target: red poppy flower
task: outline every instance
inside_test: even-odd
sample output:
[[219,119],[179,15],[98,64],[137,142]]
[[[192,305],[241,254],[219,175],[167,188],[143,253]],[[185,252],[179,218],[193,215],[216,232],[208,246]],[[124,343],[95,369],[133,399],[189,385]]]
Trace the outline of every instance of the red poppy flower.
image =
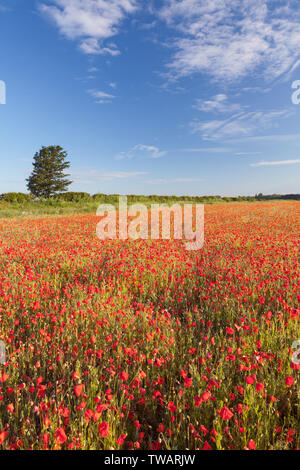
[[264,389],[264,384],[260,382],[259,381],[256,385],[256,391],[259,392],[263,391]]
[[127,381],[129,376],[129,374],[125,371],[121,371],[120,376],[121,380],[123,381]]
[[195,396],[194,398],[195,406],[198,407],[199,407],[202,402],[202,400],[199,396]]
[[212,394],[208,391],[207,391],[203,393],[201,397],[202,401],[208,401],[210,399],[211,395]]
[[10,403],[7,407],[8,411],[12,413],[14,411],[14,407],[13,403]]
[[81,395],[84,388],[84,384],[78,384],[80,385],[76,385],[74,388],[75,395],[78,397]]
[[253,450],[255,450],[256,449],[256,445],[254,441],[252,440],[251,439],[248,443],[248,449]]
[[207,441],[205,441],[203,446],[202,449],[203,450],[212,450],[212,448]]
[[191,387],[192,383],[192,378],[187,377],[184,379],[184,383],[185,387]]
[[107,422],[101,422],[103,423],[99,423],[98,430],[99,428],[99,433],[101,437],[107,437],[109,434],[109,423]]
[[63,428],[62,427],[58,427],[60,428],[57,428],[55,435],[56,438],[58,443],[61,444],[63,444],[67,439],[67,437]]
[[229,327],[226,327],[226,330],[227,334],[232,335],[234,334],[234,329]]
[[3,443],[8,433],[9,432],[4,431],[0,431],[0,445]]
[[120,445],[124,444],[125,440],[127,436],[126,434],[122,434],[118,439],[117,437],[117,444]]
[[219,413],[220,417],[225,420],[228,420],[232,418],[233,414],[229,408],[225,406],[224,406],[220,412]]
[[287,376],[285,382],[285,384],[289,387],[293,384],[294,380],[294,377],[290,376]]
[[174,412],[177,410],[176,406],[175,406],[173,401],[172,401],[168,403],[168,408],[172,414]]
[[0,376],[0,382],[4,382],[8,379],[9,375],[3,372]]

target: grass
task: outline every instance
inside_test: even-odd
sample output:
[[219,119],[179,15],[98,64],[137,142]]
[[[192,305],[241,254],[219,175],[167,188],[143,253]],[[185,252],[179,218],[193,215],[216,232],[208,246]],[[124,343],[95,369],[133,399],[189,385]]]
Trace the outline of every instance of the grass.
[[[16,217],[21,218],[48,216],[86,214],[95,214],[100,204],[111,204],[118,208],[118,195],[101,195],[96,198],[89,197],[78,201],[65,201],[58,198],[54,198],[46,200],[25,202],[7,202],[0,199],[0,218],[12,218]],[[170,206],[174,204],[203,204],[207,205],[214,204],[223,204],[235,202],[245,203],[245,200],[237,198],[235,201],[230,201],[231,198],[209,197],[181,197],[147,196],[128,196],[128,205],[139,203],[145,204],[148,208],[153,204],[166,204]],[[288,199],[285,201],[271,200],[268,202],[292,202]],[[250,199],[246,202],[257,202],[254,198]]]

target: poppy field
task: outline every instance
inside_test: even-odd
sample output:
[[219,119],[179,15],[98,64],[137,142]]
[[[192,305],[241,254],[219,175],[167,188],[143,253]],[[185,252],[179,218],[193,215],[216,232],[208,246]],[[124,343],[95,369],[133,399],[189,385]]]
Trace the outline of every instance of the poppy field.
[[69,216],[0,220],[0,339],[6,346],[6,362],[0,365],[0,449],[74,449],[155,450],[300,449],[300,418],[299,365],[294,359],[293,343],[299,339],[300,288],[299,261],[300,206],[298,202],[267,202],[211,205],[205,207],[205,245],[200,251],[187,251],[181,240],[99,240],[96,235],[97,217],[89,214]]

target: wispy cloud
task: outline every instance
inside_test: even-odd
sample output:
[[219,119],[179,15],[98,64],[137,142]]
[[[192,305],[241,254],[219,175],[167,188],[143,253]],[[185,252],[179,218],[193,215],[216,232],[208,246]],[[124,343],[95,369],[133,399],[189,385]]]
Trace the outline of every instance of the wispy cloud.
[[244,113],[244,112],[236,114],[225,120],[218,120],[204,121],[195,120],[190,123],[191,128],[193,133],[200,133],[204,140],[215,140],[234,137],[247,137],[258,131],[269,128],[278,126],[278,119],[283,119],[294,115],[295,111],[287,109],[288,110],[276,110],[264,112],[260,111]]
[[269,135],[252,136],[248,136],[244,137],[227,139],[227,142],[235,144],[238,143],[258,143],[271,142],[282,143],[291,142],[291,141],[300,143],[300,135],[298,134],[267,134]]
[[235,155],[240,156],[252,156],[261,155],[262,152],[236,152]]
[[93,66],[94,67],[90,67],[88,70],[89,73],[95,73],[99,71],[99,69],[98,68]]
[[227,147],[210,147],[208,148],[189,148],[179,149],[180,152],[193,153],[227,153],[232,151],[233,150]]
[[249,166],[255,167],[270,166],[274,166],[291,165],[298,164],[300,163],[300,159],[295,159],[293,160],[272,161],[264,161],[256,163],[253,163]]
[[64,36],[72,40],[79,40],[79,47],[85,54],[104,54],[117,55],[119,52],[115,45],[103,46],[104,41],[114,36],[118,33],[121,24],[128,14],[134,13],[137,8],[137,0],[50,0],[39,5],[40,11],[53,21]]
[[131,172],[118,171],[116,172],[109,172],[101,171],[97,169],[85,169],[81,170],[75,170],[71,172],[71,176],[75,183],[86,184],[92,184],[96,183],[100,181],[107,182],[120,179],[125,179],[136,178],[143,175],[147,175],[147,172],[137,172],[139,171]]
[[144,181],[148,184],[159,184],[186,183],[199,182],[203,182],[203,179],[199,178],[157,178],[155,179],[151,179]]
[[175,48],[174,56],[168,66],[171,76],[175,77],[186,76],[197,72],[207,73],[215,79],[232,81],[243,77],[250,73],[260,72],[268,79],[273,79],[286,73],[294,67],[300,56],[300,31],[299,26],[300,12],[297,0],[291,0],[282,7],[282,2],[263,0],[164,0],[164,4],[159,13],[160,18],[178,33],[169,44]]
[[159,147],[141,144],[138,144],[130,149],[129,151],[120,153],[114,157],[118,160],[126,159],[143,158],[150,158],[155,159],[160,158],[166,155],[168,151],[163,151],[158,148]]
[[263,94],[269,93],[272,89],[273,88],[267,87],[269,88],[256,86],[250,87],[250,86],[248,87],[244,87],[240,90],[243,92],[264,93]]
[[198,99],[193,107],[203,112],[222,113],[228,113],[239,112],[242,110],[242,106],[237,103],[230,103],[226,94],[219,94],[212,97],[211,99],[207,100]]
[[0,12],[5,12],[3,13],[8,12],[12,10],[7,6],[2,4],[1,4],[0,5]]
[[110,103],[115,97],[115,96],[109,93],[104,92],[99,90],[91,89],[86,91],[88,92],[87,93],[92,96],[95,100],[96,103],[99,104]]
[[120,52],[115,45],[111,45],[111,47],[100,47],[98,40],[95,38],[88,38],[83,40],[82,40],[79,46],[80,50],[86,54],[101,55],[108,54],[112,56],[116,56],[120,54]]

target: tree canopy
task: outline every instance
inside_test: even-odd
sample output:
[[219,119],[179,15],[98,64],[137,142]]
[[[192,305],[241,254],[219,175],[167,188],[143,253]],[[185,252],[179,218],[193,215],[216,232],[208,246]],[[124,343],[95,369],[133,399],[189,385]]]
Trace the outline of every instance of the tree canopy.
[[59,146],[52,146],[44,147],[44,146],[34,155],[33,170],[30,176],[26,181],[28,190],[35,196],[41,198],[49,198],[58,194],[66,192],[72,181],[68,179],[69,175],[64,173],[65,170],[70,167],[70,163],[67,159],[67,152],[63,150],[63,148]]

